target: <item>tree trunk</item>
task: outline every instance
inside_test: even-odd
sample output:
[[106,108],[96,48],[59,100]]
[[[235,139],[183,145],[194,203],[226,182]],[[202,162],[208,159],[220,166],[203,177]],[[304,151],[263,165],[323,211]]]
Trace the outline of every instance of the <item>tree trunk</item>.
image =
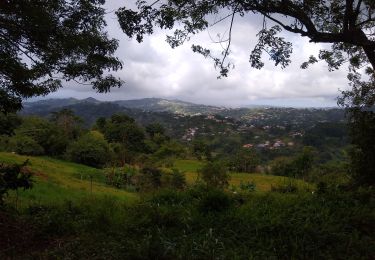
[[364,46],[363,48],[366,55],[372,66],[373,70],[375,70],[375,48],[374,48],[370,46]]

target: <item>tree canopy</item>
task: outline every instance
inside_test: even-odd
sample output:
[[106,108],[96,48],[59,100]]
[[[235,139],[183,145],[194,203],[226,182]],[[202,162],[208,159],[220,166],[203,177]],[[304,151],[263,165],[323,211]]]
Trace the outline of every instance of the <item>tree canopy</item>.
[[62,87],[64,81],[72,80],[82,84],[90,85],[99,92],[107,92],[112,87],[118,87],[122,84],[121,80],[104,72],[121,69],[122,63],[113,55],[118,46],[118,40],[110,39],[104,29],[106,25],[104,18],[105,11],[103,7],[105,0],[9,0],[0,2],[0,112],[6,112],[18,110],[22,107],[22,99],[41,95],[45,95]]
[[[361,90],[344,93],[342,104],[355,104],[356,97],[360,96],[365,105],[373,105],[374,87],[375,51],[375,2],[371,0],[329,0],[253,0],[249,1],[211,0],[195,0],[191,1],[169,0],[159,0],[150,2],[138,0],[137,5],[138,10],[133,10],[125,7],[118,10],[117,15],[123,31],[130,37],[136,37],[137,41],[141,42],[146,34],[153,34],[155,26],[166,30],[176,28],[173,35],[167,36],[167,40],[173,48],[182,44],[192,36],[226,19],[231,19],[228,38],[221,41],[228,43],[222,54],[222,58],[214,57],[211,51],[199,45],[193,45],[192,50],[214,60],[215,67],[219,67],[221,76],[227,76],[232,64],[226,62],[226,58],[230,53],[232,38],[231,32],[234,25],[234,19],[236,15],[242,16],[254,14],[259,14],[272,23],[271,28],[264,22],[257,35],[259,41],[250,53],[249,60],[252,67],[260,69],[264,66],[262,59],[263,52],[268,54],[270,59],[283,68],[289,65],[291,61],[292,44],[278,34],[283,30],[309,38],[311,42],[320,43],[331,43],[331,50],[321,50],[318,57],[311,56],[300,68],[306,68],[320,59],[326,61],[330,70],[336,70],[345,63],[349,64],[350,73],[349,78],[352,82],[353,88]],[[364,93],[360,93],[364,88],[358,74],[365,65],[370,78],[372,91],[365,89]],[[211,20],[214,15],[218,16],[217,20]],[[370,97],[372,104],[368,102]]]

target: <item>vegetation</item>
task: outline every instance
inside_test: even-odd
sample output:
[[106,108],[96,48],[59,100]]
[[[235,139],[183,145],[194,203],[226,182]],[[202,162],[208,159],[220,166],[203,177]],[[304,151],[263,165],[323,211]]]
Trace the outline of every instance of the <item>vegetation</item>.
[[120,86],[123,82],[111,75],[104,75],[105,70],[117,70],[122,67],[121,62],[113,55],[118,46],[117,40],[108,38],[107,34],[104,30],[105,25],[103,4],[102,0],[88,1],[49,1],[45,0],[35,1],[21,0],[23,1],[7,1],[0,6],[1,20],[0,27],[1,31],[0,40],[1,50],[0,54],[3,64],[0,69],[0,80],[2,84],[0,95],[0,112],[18,111],[21,107],[22,98],[45,95],[62,87],[62,80],[90,81],[94,89],[100,92],[107,92],[111,87]]
[[[40,116],[8,113],[20,109],[22,99],[46,94],[61,88],[61,80],[89,81],[100,93],[122,84],[121,80],[103,74],[105,70],[118,70],[122,63],[113,56],[118,42],[108,38],[105,28],[103,0],[58,1],[54,0],[22,1],[0,3],[0,84],[0,259],[37,258],[84,259],[372,259],[375,251],[374,142],[374,73],[375,59],[373,1],[302,1],[298,0],[238,1],[156,1],[151,4],[146,1],[137,1],[138,12],[123,7],[116,12],[121,27],[127,35],[142,42],[144,34],[152,34],[155,26],[171,30],[178,22],[181,26],[167,40],[174,47],[182,44],[190,35],[208,29],[207,17],[226,9],[231,12],[228,44],[221,59],[213,57],[210,51],[195,45],[192,50],[213,59],[222,76],[227,76],[231,65],[225,63],[230,50],[231,32],[235,16],[256,13],[264,16],[263,26],[258,35],[258,42],[250,56],[251,66],[263,68],[262,53],[267,52],[276,65],[287,66],[290,62],[291,44],[277,35],[282,29],[308,37],[314,42],[332,43],[332,50],[321,50],[319,58],[326,61],[330,70],[339,68],[348,59],[351,90],[343,93],[339,103],[347,108],[349,124],[345,127],[342,110],[284,109],[279,108],[231,109],[208,107],[184,102],[152,99],[149,104],[131,101],[103,103],[91,98],[81,101],[75,99],[44,101],[28,106]],[[359,72],[366,65],[369,77],[363,81]],[[314,56],[302,65],[303,69],[318,61]],[[266,19],[276,24],[268,29]]]

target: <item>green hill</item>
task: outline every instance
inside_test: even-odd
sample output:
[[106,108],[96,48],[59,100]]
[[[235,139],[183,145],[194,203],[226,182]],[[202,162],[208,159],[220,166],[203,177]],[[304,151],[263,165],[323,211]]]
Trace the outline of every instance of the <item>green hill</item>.
[[[41,157],[23,156],[15,154],[0,152],[0,163],[21,163],[28,159],[30,163],[30,168],[34,174],[34,187],[30,190],[23,191],[21,190],[18,191],[18,203],[30,203],[35,202],[55,204],[67,200],[74,200],[90,196],[99,197],[111,197],[123,201],[131,202],[139,199],[137,194],[128,192],[107,186],[104,182],[104,175],[102,170],[97,169],[82,165],[46,157]],[[9,199],[16,200],[16,194],[12,193]]]

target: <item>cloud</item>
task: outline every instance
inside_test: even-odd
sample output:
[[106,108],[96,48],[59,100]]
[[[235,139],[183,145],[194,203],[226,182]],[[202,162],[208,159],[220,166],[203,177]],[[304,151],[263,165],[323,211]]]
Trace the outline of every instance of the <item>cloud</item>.
[[[122,78],[126,83],[124,87],[119,89],[114,89],[108,94],[96,94],[94,90],[69,82],[65,88],[51,95],[52,97],[75,96],[81,98],[91,96],[104,100],[129,99],[147,97],[155,97],[176,98],[199,103],[233,106],[252,104],[263,102],[269,104],[287,105],[300,104],[315,106],[335,105],[334,98],[340,94],[339,89],[347,89],[346,73],[344,69],[330,73],[324,63],[313,64],[308,70],[300,70],[300,65],[311,55],[317,55],[320,49],[327,46],[310,43],[305,39],[290,33],[283,32],[282,35],[293,43],[292,64],[285,69],[275,67],[268,57],[264,56],[265,67],[261,70],[251,68],[249,62],[249,55],[256,42],[256,35],[263,21],[261,16],[254,16],[236,17],[232,37],[231,53],[228,58],[235,66],[227,78],[217,79],[219,71],[214,69],[212,61],[192,52],[190,48],[191,44],[200,44],[213,50],[215,54],[220,54],[224,46],[211,42],[217,39],[218,33],[224,40],[227,36],[228,22],[220,23],[206,31],[192,37],[191,41],[173,50],[165,41],[167,32],[156,30],[154,34],[145,38],[143,43],[139,44],[133,39],[128,39],[120,29],[114,12],[109,12],[106,17],[108,25],[108,32],[110,36],[119,39],[120,46],[116,54],[124,63],[124,69],[113,74]],[[112,1],[106,5],[109,11],[115,10],[123,3]],[[212,17],[212,23],[221,17]]]

